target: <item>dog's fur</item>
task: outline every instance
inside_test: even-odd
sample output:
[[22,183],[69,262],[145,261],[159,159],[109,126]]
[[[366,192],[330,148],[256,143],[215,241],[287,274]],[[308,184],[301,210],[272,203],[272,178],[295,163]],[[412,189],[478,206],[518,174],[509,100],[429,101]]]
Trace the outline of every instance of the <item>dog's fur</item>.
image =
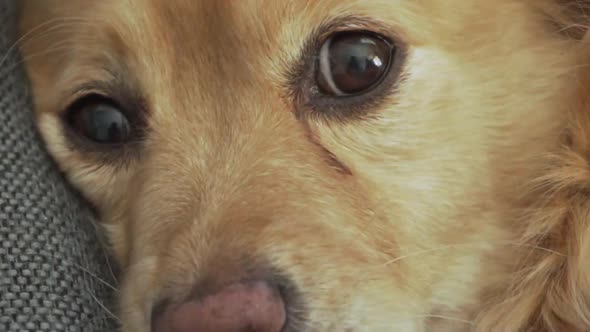
[[[222,284],[267,266],[282,273],[298,289],[301,331],[590,331],[590,126],[589,73],[590,49],[586,35],[586,0],[436,0],[402,1],[392,0],[260,1],[116,0],[94,1],[23,0],[22,51],[32,81],[39,127],[51,153],[73,184],[96,206],[124,274],[121,296],[120,319],[123,331],[148,331],[151,308],[163,298],[182,299],[200,283]],[[333,120],[319,116],[299,116],[293,92],[293,70],[301,61],[309,36],[326,22],[338,17],[346,19],[365,18],[363,29],[387,29],[407,46],[403,77],[384,103],[367,107],[365,118]],[[148,125],[145,141],[114,163],[71,146],[59,116],[75,96],[77,88],[90,82],[117,83],[129,98],[141,99]]]

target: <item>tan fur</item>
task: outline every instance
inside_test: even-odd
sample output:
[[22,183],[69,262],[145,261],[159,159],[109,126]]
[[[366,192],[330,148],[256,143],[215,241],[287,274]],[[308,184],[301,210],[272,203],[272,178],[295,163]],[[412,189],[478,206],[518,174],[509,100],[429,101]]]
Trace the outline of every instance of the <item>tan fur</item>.
[[[49,150],[72,182],[99,209],[115,255],[125,271],[121,295],[120,319],[123,332],[148,331],[151,308],[159,299],[184,297],[203,277],[225,283],[261,260],[285,272],[300,289],[309,316],[303,324],[311,331],[590,331],[590,125],[587,64],[590,59],[585,32],[585,1],[534,0],[310,1],[258,1],[119,0],[89,1],[25,0],[23,4],[22,49],[32,82],[40,128]],[[363,29],[391,28],[408,46],[403,82],[381,108],[369,110],[378,116],[364,120],[341,122],[296,119],[287,81],[289,69],[299,60],[307,38],[322,22],[337,16],[363,16],[381,24]],[[139,157],[121,168],[102,164],[68,145],[57,116],[73,98],[72,90],[80,84],[121,78],[146,99],[150,130]],[[327,162],[323,148],[331,152],[352,174],[340,172]]]

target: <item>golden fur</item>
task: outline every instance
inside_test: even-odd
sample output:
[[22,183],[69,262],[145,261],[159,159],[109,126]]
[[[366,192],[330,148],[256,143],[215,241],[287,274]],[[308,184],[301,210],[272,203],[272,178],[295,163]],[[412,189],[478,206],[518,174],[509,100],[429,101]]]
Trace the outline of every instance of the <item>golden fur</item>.
[[[116,0],[92,1],[24,0],[21,49],[32,81],[39,127],[51,153],[71,181],[98,209],[116,257],[124,271],[119,316],[123,332],[148,331],[151,308],[159,299],[183,297],[203,277],[222,284],[262,260],[285,272],[301,292],[307,314],[301,325],[311,331],[590,331],[590,150],[589,49],[585,34],[587,1],[531,0],[389,0],[261,1]],[[390,28],[408,47],[403,80],[385,104],[371,110],[375,116],[363,120],[331,121],[296,117],[287,77],[315,28],[334,17],[369,17],[366,29]],[[76,96],[72,89],[89,82],[106,82],[119,79],[143,96],[148,112],[149,132],[138,156],[119,166],[98,163],[96,158],[70,147],[58,116]],[[324,149],[330,151],[347,170],[327,162]]]

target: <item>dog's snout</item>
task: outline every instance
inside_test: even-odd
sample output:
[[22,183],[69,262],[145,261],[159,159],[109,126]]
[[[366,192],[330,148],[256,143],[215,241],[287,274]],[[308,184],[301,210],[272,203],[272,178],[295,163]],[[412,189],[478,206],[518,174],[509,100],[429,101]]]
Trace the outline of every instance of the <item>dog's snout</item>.
[[231,284],[214,293],[198,299],[175,305],[171,305],[156,312],[152,318],[152,332],[280,332],[288,319],[284,301],[278,288],[262,281]]

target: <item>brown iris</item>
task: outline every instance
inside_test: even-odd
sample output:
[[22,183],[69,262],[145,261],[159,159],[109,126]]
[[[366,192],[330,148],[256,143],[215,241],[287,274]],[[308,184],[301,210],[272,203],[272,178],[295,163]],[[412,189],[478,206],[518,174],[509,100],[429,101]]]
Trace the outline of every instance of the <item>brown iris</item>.
[[359,94],[369,91],[380,83],[388,70],[394,54],[395,48],[388,42],[379,36],[365,32],[343,32],[337,34],[326,41],[321,48],[318,61],[317,83],[321,91],[326,94],[336,96],[342,96]]

